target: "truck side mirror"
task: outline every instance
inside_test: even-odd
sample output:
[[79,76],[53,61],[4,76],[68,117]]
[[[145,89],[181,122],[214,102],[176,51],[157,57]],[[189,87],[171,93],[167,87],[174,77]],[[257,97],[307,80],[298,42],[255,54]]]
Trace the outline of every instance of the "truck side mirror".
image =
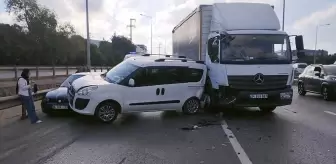
[[297,49],[296,53],[297,51],[297,57],[299,58],[303,58],[305,55],[304,51],[303,53],[304,47],[303,39],[302,35],[299,35],[295,37],[296,51]]
[[299,35],[295,37],[295,42],[297,51],[301,51],[304,50],[304,46],[303,39],[302,35]]

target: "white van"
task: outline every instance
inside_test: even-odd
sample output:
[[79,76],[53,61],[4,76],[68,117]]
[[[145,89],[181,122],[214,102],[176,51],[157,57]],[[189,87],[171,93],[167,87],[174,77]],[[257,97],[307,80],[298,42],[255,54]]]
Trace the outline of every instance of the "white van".
[[80,114],[96,116],[100,120],[104,122],[113,122],[119,113],[134,112],[145,112],[156,111],[175,110],[180,111],[186,114],[192,114],[197,113],[200,108],[200,103],[204,88],[207,71],[206,65],[202,62],[189,60],[182,58],[162,58],[158,59],[149,57],[142,57],[138,58],[130,58],[125,60],[113,68],[103,77],[87,76],[77,80],[70,86],[68,94],[70,107],[76,112]]

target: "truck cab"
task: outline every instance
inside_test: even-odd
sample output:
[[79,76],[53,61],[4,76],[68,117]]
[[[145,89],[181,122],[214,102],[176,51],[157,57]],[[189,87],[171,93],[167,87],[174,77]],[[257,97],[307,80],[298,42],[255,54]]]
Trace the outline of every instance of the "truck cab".
[[[289,36],[286,32],[280,30],[280,26],[279,21],[272,7],[268,4],[238,3],[221,3],[212,5],[217,10],[212,10],[212,20],[211,27],[207,42],[206,51],[205,62],[208,67],[208,80],[205,94],[211,105],[230,105],[244,107],[259,107],[261,111],[270,112],[274,110],[277,106],[291,105],[293,92],[292,87],[294,76],[294,70],[292,66],[292,53]],[[302,38],[300,35],[297,39],[297,48],[303,48],[303,43]]]

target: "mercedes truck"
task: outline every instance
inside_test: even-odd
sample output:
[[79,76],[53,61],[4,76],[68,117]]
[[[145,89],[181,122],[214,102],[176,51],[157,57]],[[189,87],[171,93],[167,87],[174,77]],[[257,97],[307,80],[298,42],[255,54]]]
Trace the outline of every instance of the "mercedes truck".
[[274,11],[274,7],[268,4],[256,3],[215,3],[211,5],[200,5],[172,29],[173,51],[173,55],[186,57],[195,60],[202,61],[207,65],[208,71],[208,77],[206,82],[205,91],[203,98],[208,107],[219,106],[250,107],[257,107],[264,112],[271,112],[279,106],[291,105],[293,93],[292,86],[294,75],[294,70],[292,66],[292,54],[290,41],[290,37],[295,37],[296,48],[300,53],[303,49],[303,41],[302,36],[297,36],[289,35],[280,29],[279,19]]

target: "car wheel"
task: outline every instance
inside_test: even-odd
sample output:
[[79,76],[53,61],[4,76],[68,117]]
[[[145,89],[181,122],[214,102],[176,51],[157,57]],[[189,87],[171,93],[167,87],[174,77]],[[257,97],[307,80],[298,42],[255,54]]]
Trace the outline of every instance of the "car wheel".
[[263,113],[272,113],[276,108],[276,106],[271,106],[269,107],[259,107],[260,111]]
[[118,114],[118,105],[112,102],[104,102],[97,107],[96,112],[95,114],[98,119],[102,122],[107,123],[111,123],[117,118]]
[[306,90],[305,92],[304,84],[303,83],[299,83],[298,86],[298,91],[299,95],[304,96],[306,95]]
[[190,115],[195,114],[199,111],[200,107],[200,101],[196,98],[191,98],[187,100],[184,104],[182,109],[184,114]]
[[322,89],[322,95],[324,100],[329,101],[331,100],[331,94],[328,88],[329,87],[323,86]]

